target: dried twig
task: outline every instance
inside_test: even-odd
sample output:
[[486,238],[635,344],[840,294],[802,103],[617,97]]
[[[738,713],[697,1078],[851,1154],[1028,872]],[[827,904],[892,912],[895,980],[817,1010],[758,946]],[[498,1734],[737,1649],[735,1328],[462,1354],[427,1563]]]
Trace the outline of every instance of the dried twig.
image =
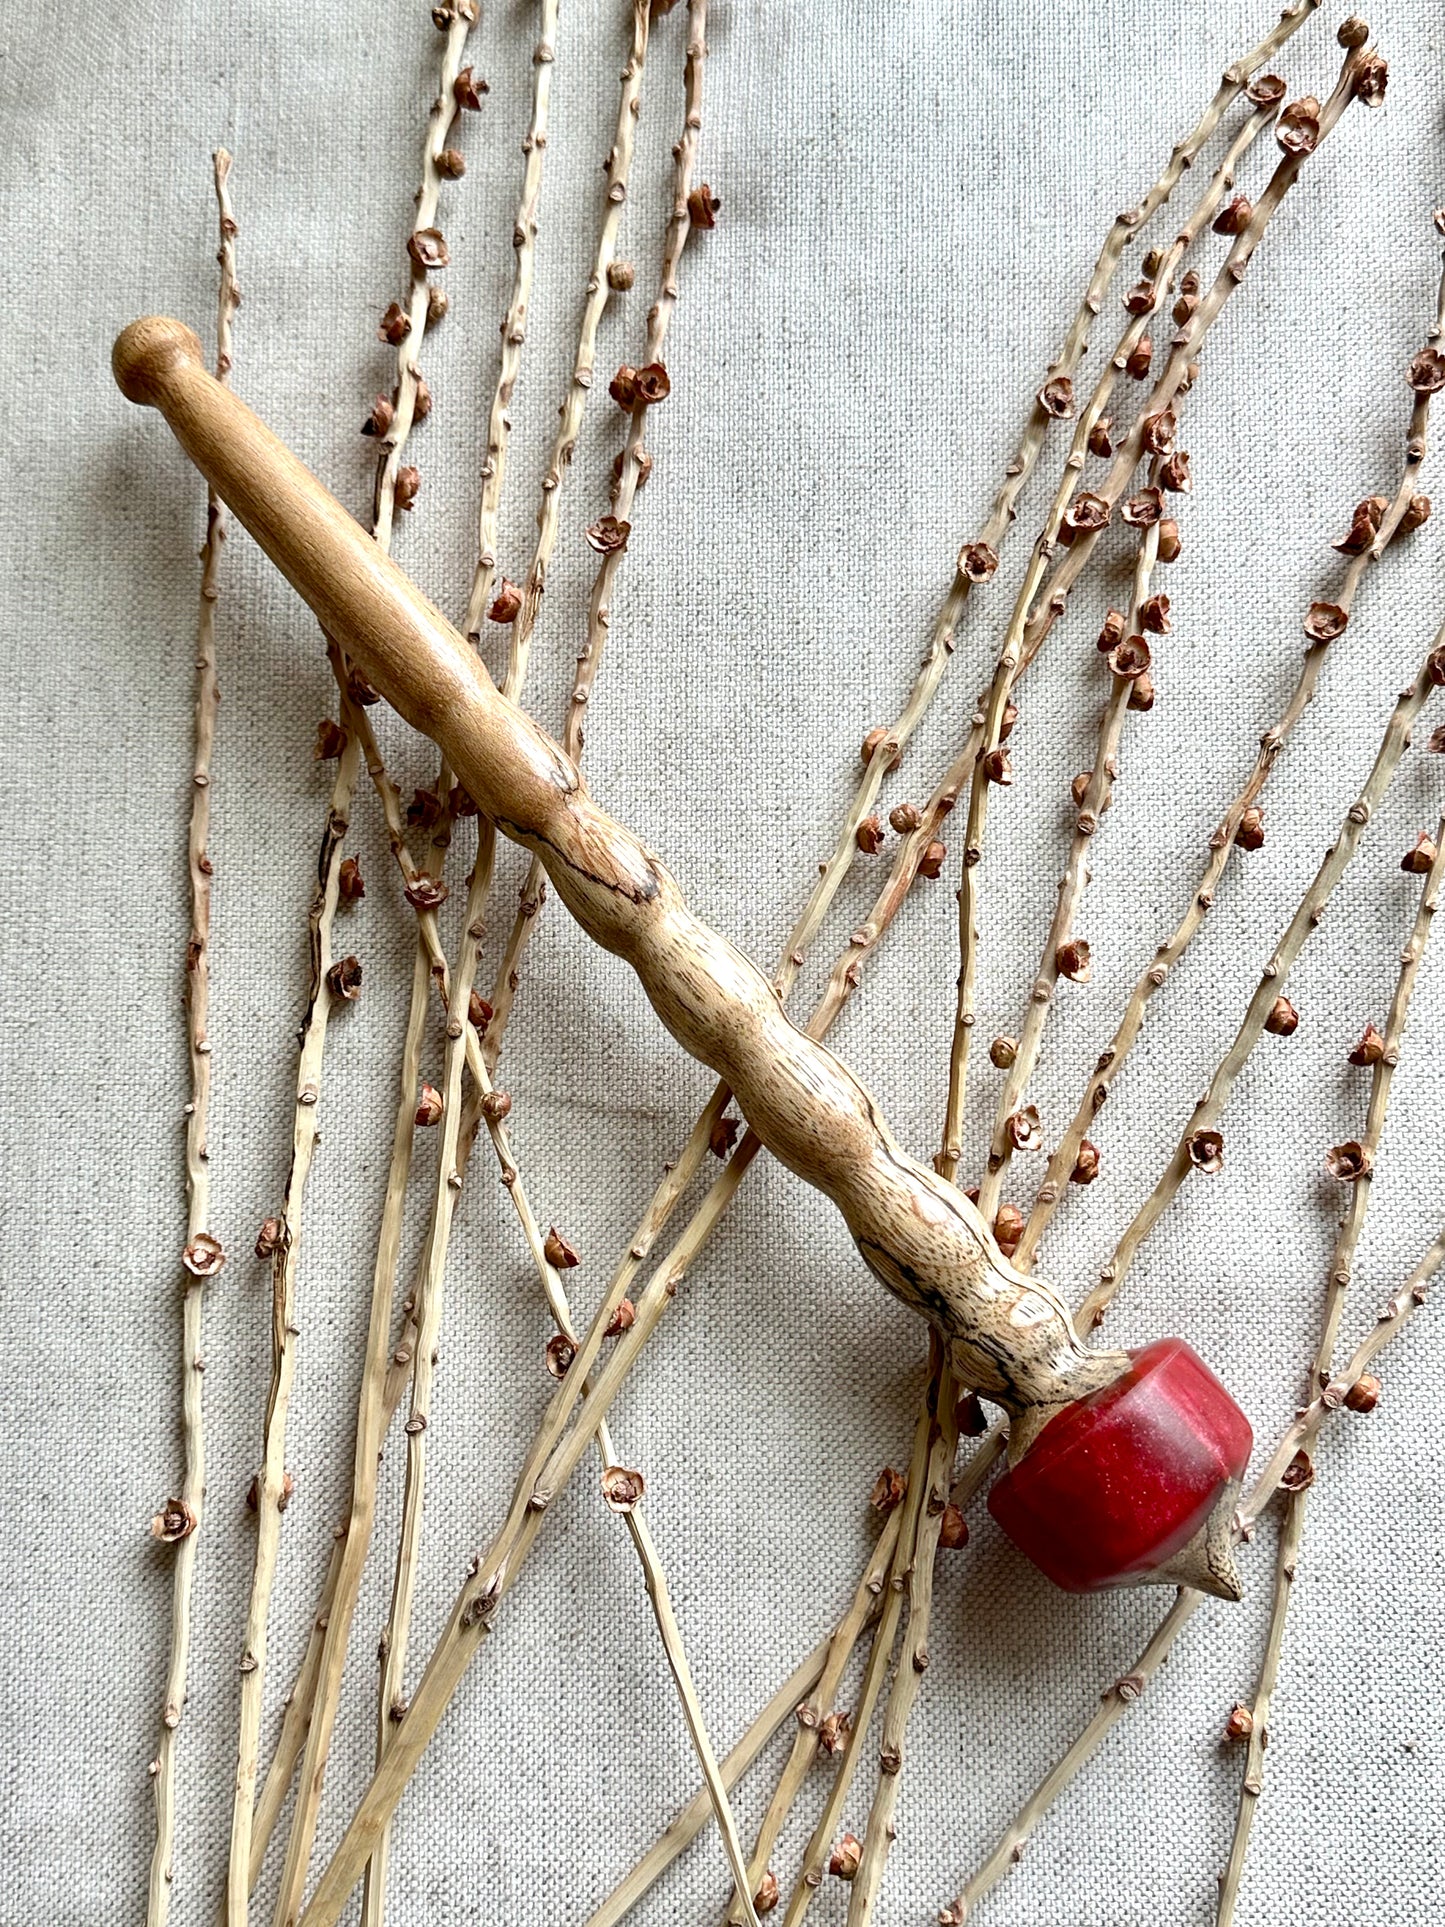
[[[1445,874],[1445,817],[1441,817],[1434,840],[1435,854],[1426,875],[1411,934],[1402,954],[1401,965],[1372,1075],[1365,1125],[1359,1141],[1364,1154],[1361,1173],[1350,1187],[1350,1200],[1336,1238],[1327,1274],[1324,1313],[1309,1375],[1311,1398],[1330,1385],[1337,1333],[1373,1188],[1372,1179],[1410,1004]],[[1219,1889],[1217,1927],[1231,1927],[1263,1779],[1272,1705],[1303,1536],[1310,1479],[1287,1480],[1267,1636],[1250,1708],[1251,1719],[1233,1839]]]
[[[1055,1208],[1063,1196],[1092,1121],[1101,1109],[1142,1029],[1149,1004],[1200,929],[1214,901],[1246,813],[1256,808],[1269,776],[1291,733],[1312,702],[1323,663],[1333,643],[1306,628],[1307,642],[1296,683],[1279,717],[1263,734],[1258,755],[1244,783],[1210,837],[1208,860],[1184,914],[1137,981],[1125,1010],[1088,1083],[1069,1128],[1050,1160],[1013,1262],[1028,1270]],[[1413,394],[1400,481],[1382,514],[1376,497],[1356,510],[1352,530],[1360,523],[1362,509],[1378,516],[1375,534],[1355,547],[1338,588],[1316,606],[1340,610],[1348,623],[1364,576],[1400,531],[1418,526],[1423,500],[1416,492],[1427,450],[1432,391],[1424,387]],[[1435,344],[1445,331],[1445,275],[1441,276],[1435,317],[1426,340]],[[1338,636],[1337,618],[1327,626]]]
[[[216,611],[221,557],[227,530],[226,510],[213,489],[208,491],[197,622],[192,799],[188,838],[191,921],[186,956],[186,1004],[191,1093],[186,1109],[185,1178],[188,1203],[182,1310],[182,1412],[184,1468],[179,1496],[167,1499],[152,1525],[157,1537],[175,1544],[169,1658],[159,1743],[150,1770],[154,1784],[156,1837],[148,1875],[147,1927],[165,1927],[173,1875],[176,1734],[186,1704],[193,1580],[205,1499],[203,1308],[208,1281],[218,1272],[226,1257],[210,1228],[210,1180],[208,1134],[212,1049],[208,1028],[212,866],[207,851],[210,817],[211,771],[218,693],[216,666]],[[241,298],[235,270],[236,223],[229,192],[230,154],[222,148],[212,156],[219,229],[216,375],[227,383],[232,367],[232,323]]]
[[[1092,1757],[1169,1656],[1178,1637],[1206,1596],[1184,1587],[1131,1667],[1104,1692],[1098,1710],[1018,1811],[988,1857],[969,1878],[956,1901],[939,1911],[940,1927],[960,1927],[976,1905],[1019,1860],[1039,1821]],[[1397,1335],[1428,1296],[1428,1285],[1445,1261],[1445,1234],[1443,1230],[1396,1294],[1382,1310],[1376,1323],[1336,1379],[1290,1424],[1253,1486],[1236,1522],[1236,1539],[1247,1536],[1298,1453],[1309,1450],[1326,1418],[1346,1403],[1348,1393],[1364,1378],[1381,1350]]]
[[[1068,598],[1130,482],[1149,438],[1172,425],[1171,406],[1191,378],[1190,370],[1209,331],[1242,278],[1256,248],[1308,157],[1331,131],[1355,95],[1358,79],[1373,56],[1351,39],[1336,86],[1318,113],[1305,114],[1312,133],[1305,146],[1290,138],[1278,165],[1233,243],[1215,281],[1173,336],[1165,368],[1116,452],[1104,482],[1078,502],[1071,544],[1045,579],[1040,566],[1037,596],[1030,581],[1015,606],[986,699],[970,786],[959,914],[961,962],[950,1068],[945,1147],[939,1166],[947,1173],[961,1125],[973,1027],[978,950],[979,875],[991,787],[1009,779],[1002,743],[1013,686],[1066,608]],[[1281,116],[1281,132],[1288,132],[1298,107]]]

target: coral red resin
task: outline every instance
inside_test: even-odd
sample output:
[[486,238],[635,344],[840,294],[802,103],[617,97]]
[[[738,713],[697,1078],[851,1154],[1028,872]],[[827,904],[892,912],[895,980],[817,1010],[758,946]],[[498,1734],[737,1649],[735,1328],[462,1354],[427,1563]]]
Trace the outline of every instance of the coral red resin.
[[1140,1580],[1171,1560],[1204,1528],[1228,1488],[1242,1476],[1253,1444],[1250,1424],[1229,1393],[1193,1350],[1181,1340],[1167,1338],[1131,1354],[1131,1368],[1110,1385],[1052,1417],[1026,1454],[991,1489],[988,1509],[1013,1541],[1056,1585],[1080,1593]]

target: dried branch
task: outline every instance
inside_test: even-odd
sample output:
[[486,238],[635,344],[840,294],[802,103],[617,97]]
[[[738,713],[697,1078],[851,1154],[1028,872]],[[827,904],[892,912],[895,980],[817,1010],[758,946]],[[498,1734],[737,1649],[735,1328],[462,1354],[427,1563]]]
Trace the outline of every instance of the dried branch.
[[[1021,1269],[1029,1269],[1053,1213],[1066,1188],[1088,1130],[1108,1096],[1143,1027],[1149,1003],[1197,934],[1215,898],[1246,813],[1256,808],[1270,774],[1297,722],[1309,708],[1331,641],[1311,635],[1306,628],[1307,642],[1296,683],[1279,717],[1262,735],[1259,753],[1245,781],[1210,837],[1207,863],[1183,916],[1136,983],[1121,1020],[1099,1059],[1068,1130],[1051,1158],[1013,1261]],[[1339,609],[1348,623],[1363,577],[1400,532],[1418,526],[1424,499],[1417,494],[1420,471],[1427,453],[1431,390],[1414,391],[1399,483],[1372,536],[1356,548],[1333,595],[1321,598],[1322,605]],[[1441,275],[1435,317],[1426,339],[1433,345],[1445,331],[1445,275]],[[1354,512],[1357,524],[1364,509],[1377,513],[1375,497]]]
[[[1311,1396],[1331,1383],[1336,1338],[1373,1189],[1372,1179],[1411,1000],[1445,875],[1445,819],[1442,815],[1434,840],[1436,854],[1428,869],[1410,937],[1404,949],[1379,1054],[1373,1066],[1365,1125],[1360,1140],[1364,1155],[1363,1174],[1351,1185],[1349,1204],[1339,1228],[1328,1269],[1323,1318],[1309,1374]],[[1218,1899],[1217,1927],[1232,1927],[1254,1819],[1262,1788],[1271,1714],[1287,1619],[1303,1538],[1309,1481],[1287,1481],[1267,1635],[1250,1708],[1251,1720],[1234,1833]]]
[[525,158],[523,183],[513,226],[514,270],[510,303],[502,325],[501,363],[489,419],[486,457],[481,470],[482,487],[478,522],[477,561],[464,627],[469,638],[479,642],[495,575],[499,508],[509,445],[510,417],[508,412],[520,366],[536,258],[536,240],[557,29],[558,0],[540,0],[539,37],[533,52],[534,75],[531,122],[521,147]]
[[[979,744],[970,785],[959,914],[961,964],[950,1069],[945,1141],[938,1168],[949,1176],[963,1112],[974,1012],[978,946],[979,874],[991,787],[1010,778],[1001,747],[1014,684],[1067,607],[1068,597],[1123,496],[1155,425],[1169,421],[1172,404],[1191,378],[1190,369],[1208,333],[1244,275],[1250,259],[1310,153],[1316,151],[1354,97],[1360,75],[1375,56],[1353,44],[1346,51],[1339,80],[1323,107],[1307,116],[1311,134],[1306,146],[1291,138],[1282,141],[1284,155],[1232,245],[1214,283],[1173,335],[1165,368],[1117,451],[1104,482],[1080,500],[1064,555],[1037,587],[1028,581],[1014,609],[985,702]],[[1297,109],[1287,109],[1280,122],[1283,133]]]
[[[612,539],[602,551],[589,600],[586,642],[577,660],[561,741],[568,756],[580,765],[583,749],[583,714],[593,692],[610,626],[612,592],[632,527],[637,490],[651,465],[643,451],[644,432],[652,404],[645,393],[636,392],[632,403],[628,431],[612,500]],[[707,52],[705,0],[689,7],[688,45],[685,64],[683,129],[673,151],[672,202],[667,224],[656,298],[648,316],[641,366],[662,367],[667,337],[678,296],[678,275],[691,228],[689,201],[702,121],[703,83]],[[546,896],[544,865],[534,857],[520,889],[519,903],[488,1000],[493,1010],[485,1045],[489,1068],[495,1069],[513,1008],[522,959]],[[525,637],[519,645],[515,627],[508,683],[525,668]],[[588,380],[594,350],[588,342]],[[536,579],[538,564],[535,557],[529,581]],[[579,394],[575,376],[570,400]],[[557,470],[556,452],[548,480]],[[568,427],[564,404],[563,431]]]
[[[1206,1595],[1184,1587],[1132,1666],[1105,1691],[1097,1711],[1019,1810],[987,1858],[968,1879],[958,1898],[938,1913],[939,1927],[960,1927],[976,1905],[1020,1859],[1040,1820],[1095,1753],[1169,1656],[1178,1637]],[[1427,1297],[1429,1283],[1445,1262],[1445,1233],[1441,1232],[1399,1291],[1382,1310],[1374,1328],[1356,1349],[1347,1366],[1289,1427],[1254,1484],[1237,1520],[1236,1538],[1246,1537],[1298,1453],[1309,1450],[1326,1418],[1346,1403],[1348,1392],[1364,1378],[1381,1350],[1396,1336]]]
[[1359,845],[1363,830],[1377,809],[1410,742],[1412,725],[1434,690],[1445,682],[1445,630],[1443,626],[1412,682],[1397,701],[1365,785],[1357,796],[1287,929],[1263,971],[1232,1044],[1216,1068],[1206,1094],[1195,1107],[1169,1163],[1150,1196],[1136,1212],[1103,1269],[1099,1283],[1085,1298],[1075,1323],[1081,1332],[1097,1325],[1124,1280],[1139,1248],[1193,1169],[1218,1169],[1224,1157],[1219,1123],[1240,1072],[1262,1035],[1296,958],[1322,917],[1331,895]]
[[[200,552],[201,574],[197,622],[192,797],[188,839],[191,915],[186,957],[186,1005],[191,1093],[186,1109],[185,1178],[188,1205],[182,1308],[182,1415],[184,1466],[179,1497],[166,1500],[152,1527],[157,1536],[175,1543],[169,1658],[157,1753],[149,1766],[154,1785],[156,1834],[148,1881],[147,1927],[163,1927],[168,1917],[173,1868],[176,1733],[186,1704],[193,1581],[205,1496],[203,1308],[208,1283],[226,1257],[210,1229],[210,1180],[208,1134],[212,1049],[208,1028],[212,864],[208,855],[212,758],[218,697],[216,666],[216,617],[221,557],[226,536],[226,510],[214,490],[207,490],[207,532]],[[233,158],[221,148],[212,157],[219,230],[216,376],[224,384],[232,371],[232,323],[241,298],[235,270],[235,221],[228,183]]]

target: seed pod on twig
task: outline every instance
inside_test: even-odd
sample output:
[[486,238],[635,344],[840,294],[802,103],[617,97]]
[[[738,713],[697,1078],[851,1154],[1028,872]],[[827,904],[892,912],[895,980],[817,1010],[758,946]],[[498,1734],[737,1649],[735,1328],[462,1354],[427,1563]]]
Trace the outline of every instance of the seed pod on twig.
[[415,1114],[414,1122],[418,1127],[427,1128],[432,1127],[439,1123],[443,1114],[443,1101],[441,1093],[429,1082],[423,1081]]
[[1262,847],[1265,840],[1264,811],[1259,805],[1250,805],[1242,812],[1235,838],[1238,847],[1246,851],[1253,851]]
[[1133,347],[1126,358],[1124,365],[1125,372],[1133,379],[1142,381],[1148,376],[1152,364],[1153,344],[1149,336],[1144,336]]
[[1374,1410],[1380,1397],[1381,1383],[1378,1377],[1365,1372],[1346,1392],[1344,1402],[1347,1408],[1357,1413],[1364,1414]]
[[579,1254],[562,1235],[555,1225],[550,1227],[544,1243],[544,1254],[549,1264],[558,1270],[574,1268],[580,1264]]
[[1328,1174],[1339,1182],[1352,1183],[1369,1176],[1372,1170],[1372,1160],[1367,1150],[1357,1141],[1350,1141],[1333,1147],[1325,1155],[1324,1166]]
[[857,1838],[850,1832],[843,1835],[833,1850],[828,1863],[828,1873],[850,1883],[857,1875],[861,1863],[862,1847]]
[[1283,1037],[1291,1036],[1297,1028],[1299,1020],[1297,1010],[1287,998],[1279,996],[1275,1000],[1265,1021],[1264,1029],[1271,1034]]
[[627,292],[633,287],[635,280],[635,268],[630,260],[615,260],[609,264],[607,271],[608,286],[615,292]]
[[599,554],[606,555],[625,551],[631,530],[631,523],[607,513],[585,530],[587,543]]
[[741,1125],[738,1119],[725,1115],[716,1120],[711,1129],[709,1139],[709,1147],[712,1154],[719,1159],[726,1158],[741,1130]]
[[1236,236],[1248,226],[1253,216],[1253,207],[1248,198],[1241,194],[1235,196],[1231,201],[1215,218],[1212,228],[1215,233],[1228,236]]
[[1191,1164],[1197,1169],[1207,1174],[1216,1174],[1222,1169],[1224,1142],[1221,1131],[1211,1128],[1203,1128],[1192,1133],[1186,1143],[1186,1151]]
[[411,323],[407,312],[400,303],[393,301],[385,310],[378,328],[378,338],[397,347],[411,333]]
[[1091,1140],[1083,1139],[1080,1143],[1073,1168],[1070,1173],[1069,1182],[1080,1185],[1092,1183],[1099,1174],[1101,1163],[1098,1147]]
[[870,1492],[869,1504],[872,1509],[885,1516],[896,1508],[905,1495],[905,1482],[901,1475],[891,1466],[885,1466],[880,1472]]
[[361,435],[369,437],[384,437],[392,426],[395,411],[391,401],[386,395],[377,395],[369,414],[361,426]]
[[1141,279],[1128,290],[1122,298],[1123,306],[1128,313],[1137,317],[1151,312],[1157,304],[1157,290],[1151,279]]
[[1060,975],[1072,981],[1081,983],[1089,981],[1092,975],[1090,946],[1084,939],[1072,938],[1058,945],[1055,952],[1055,964]]
[[522,606],[522,594],[518,585],[509,578],[503,577],[496,596],[488,610],[488,619],[500,624],[509,624],[515,620]]
[[485,1119],[492,1124],[499,1124],[510,1114],[512,1107],[512,1100],[509,1092],[503,1089],[492,1089],[483,1098],[481,1107]]
[[318,761],[334,760],[340,757],[348,741],[348,732],[332,719],[324,718],[318,723],[313,758]]
[[1013,774],[1010,760],[1006,752],[1000,747],[995,747],[987,752],[982,759],[982,769],[987,780],[1001,787],[1011,786],[1013,780]]
[[1190,457],[1187,450],[1175,450],[1164,462],[1158,471],[1160,484],[1167,491],[1178,493],[1192,492],[1192,478],[1190,472]]
[[1413,848],[1407,851],[1400,864],[1401,870],[1408,874],[1424,875],[1428,872],[1435,859],[1437,852],[1436,846],[1432,838],[1421,831]]
[[635,389],[638,400],[653,406],[665,400],[670,393],[670,379],[664,365],[660,362],[653,362],[637,369],[635,379]]
[[559,1381],[565,1377],[575,1359],[577,1347],[573,1339],[565,1333],[557,1332],[549,1340],[545,1349],[545,1359],[548,1372]]
[[331,993],[343,1001],[353,1003],[360,999],[362,984],[362,966],[357,956],[349,955],[334,962],[327,971],[326,982]]
[[869,815],[860,821],[855,832],[855,842],[858,849],[866,854],[875,854],[883,847],[884,835],[882,824],[877,815]]
[[760,1915],[769,1914],[776,1909],[780,1902],[780,1888],[774,1872],[768,1868],[753,1898],[754,1909]]
[[1355,95],[1367,107],[1376,108],[1383,104],[1388,82],[1388,65],[1383,56],[1373,52],[1364,56],[1356,70]]
[[1411,497],[1399,526],[1400,533],[1411,534],[1429,520],[1432,510],[1431,498],[1422,494],[1416,494]]
[[425,872],[417,872],[404,887],[404,897],[416,909],[425,911],[439,908],[449,898],[450,890],[444,881]]
[[152,1519],[150,1529],[152,1537],[164,1544],[175,1544],[189,1536],[197,1529],[198,1519],[194,1509],[181,1497],[168,1497],[160,1510]]
[[628,1298],[623,1298],[613,1310],[604,1329],[604,1338],[616,1338],[631,1328],[635,1322],[636,1316],[635,1304]]
[[418,267],[424,271],[429,271],[449,265],[450,257],[445,239],[440,229],[433,227],[414,230],[407,241],[407,252]]
[[284,1223],[280,1217],[267,1217],[259,1228],[254,1247],[257,1259],[267,1260],[281,1247],[284,1237]]
[[1146,630],[1160,635],[1169,633],[1172,627],[1170,619],[1170,599],[1167,594],[1159,593],[1149,597],[1140,606],[1139,614],[1142,627]]
[[692,229],[711,230],[716,224],[716,218],[722,203],[714,196],[708,183],[701,183],[691,189],[687,197],[687,208]]
[[[867,733],[863,741],[860,752],[860,760],[865,768],[869,766],[874,756],[892,742],[889,730],[882,727],[877,727]],[[894,744],[890,751],[889,772],[897,771],[902,759],[902,751]]]
[[1107,659],[1110,670],[1115,676],[1132,681],[1142,676],[1150,669],[1152,653],[1144,636],[1137,634],[1126,637],[1109,654]]
[[1314,602],[1310,606],[1303,623],[1304,632],[1313,642],[1329,642],[1338,638],[1348,625],[1349,613],[1340,605],[1324,602]]
[[845,1710],[838,1710],[828,1715],[820,1724],[818,1730],[819,1745],[831,1755],[837,1755],[845,1749],[852,1732],[851,1715]]
[[1156,486],[1150,485],[1140,490],[1126,501],[1121,510],[1121,517],[1126,525],[1137,530],[1147,529],[1160,521],[1163,510],[1163,492]]
[[408,512],[413,508],[420,489],[421,479],[420,471],[414,466],[407,465],[398,469],[394,484],[394,497],[397,507]]
[[945,1507],[940,1528],[939,1547],[943,1550],[958,1550],[966,1546],[969,1538],[969,1529],[965,1518],[958,1506],[950,1503]]
[[610,1509],[622,1513],[631,1512],[644,1496],[645,1483],[641,1472],[619,1466],[609,1466],[603,1472],[601,1486],[604,1498]]
[[929,879],[936,879],[941,872],[947,855],[947,847],[941,840],[933,839],[927,846],[918,866],[919,875]]
[[1230,1710],[1225,1723],[1224,1737],[1233,1743],[1247,1740],[1253,1732],[1254,1720],[1251,1710],[1242,1703],[1237,1702]]
[[494,1014],[493,1005],[474,988],[469,994],[468,1013],[469,1021],[480,1036],[484,1034]]
[[1159,523],[1158,550],[1158,560],[1167,565],[1177,560],[1183,549],[1177,520],[1173,518],[1164,518]]
[[1001,1035],[994,1038],[989,1047],[989,1057],[995,1067],[1002,1070],[1010,1070],[1016,1061],[1017,1053],[1017,1040],[1011,1036]]
[[483,96],[490,90],[486,80],[476,75],[473,67],[469,65],[459,71],[453,84],[454,98],[463,110],[480,111]]
[[449,297],[445,289],[439,285],[433,284],[428,287],[425,324],[429,328],[439,323],[449,312]]
[[1070,419],[1075,411],[1075,399],[1073,383],[1067,375],[1058,375],[1048,379],[1037,393],[1037,401],[1046,414],[1055,419]]
[[1286,154],[1297,157],[1307,155],[1313,151],[1319,140],[1321,104],[1315,96],[1309,95],[1299,98],[1286,107],[1280,116],[1275,128],[1277,143]]
[[1114,444],[1111,433],[1111,418],[1105,414],[1099,418],[1090,430],[1087,442],[1089,452],[1097,457],[1106,458],[1114,453]]
[[1372,1067],[1384,1060],[1386,1039],[1372,1022],[1367,1022],[1359,1040],[1348,1054],[1348,1062],[1355,1067]]
[[1128,710],[1148,713],[1154,707],[1155,691],[1152,675],[1146,670],[1132,679],[1127,704]]
[[996,550],[986,542],[976,541],[962,545],[958,555],[957,564],[959,572],[975,585],[992,578],[999,565],[999,560]]
[[1001,1205],[995,1218],[993,1228],[996,1243],[1005,1258],[1012,1258],[1022,1239],[1025,1223],[1021,1210],[1010,1202]]
[[1096,641],[1096,646],[1100,653],[1108,654],[1123,640],[1126,630],[1126,618],[1124,612],[1110,606],[1107,611]]

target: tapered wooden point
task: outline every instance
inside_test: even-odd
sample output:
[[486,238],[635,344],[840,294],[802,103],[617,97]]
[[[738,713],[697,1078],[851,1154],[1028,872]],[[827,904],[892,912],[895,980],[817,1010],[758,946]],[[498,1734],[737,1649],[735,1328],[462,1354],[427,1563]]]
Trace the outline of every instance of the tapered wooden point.
[[114,344],[111,364],[117,385],[130,401],[143,405],[157,405],[169,374],[181,362],[203,363],[203,349],[195,332],[181,321],[165,316],[147,316],[127,325]]

